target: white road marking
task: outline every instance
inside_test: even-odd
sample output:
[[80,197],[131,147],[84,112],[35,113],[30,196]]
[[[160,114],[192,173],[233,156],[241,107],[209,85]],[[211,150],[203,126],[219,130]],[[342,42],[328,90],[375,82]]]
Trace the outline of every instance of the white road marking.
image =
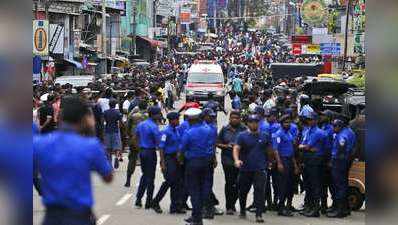
[[116,206],[120,206],[126,203],[133,195],[134,194],[125,194],[116,204]]
[[97,225],[101,225],[107,221],[109,219],[110,215],[102,215],[97,221]]

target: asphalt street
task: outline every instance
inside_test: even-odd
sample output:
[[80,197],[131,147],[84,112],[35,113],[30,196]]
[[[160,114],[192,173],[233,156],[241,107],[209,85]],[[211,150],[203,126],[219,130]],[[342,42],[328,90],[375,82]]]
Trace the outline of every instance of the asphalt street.
[[[115,178],[112,184],[108,185],[104,184],[97,175],[93,175],[93,181],[95,200],[95,204],[94,211],[97,217],[97,225],[181,225],[186,224],[183,219],[189,215],[169,215],[168,210],[170,202],[169,192],[161,203],[163,214],[157,214],[152,210],[138,209],[134,208],[135,194],[141,174],[140,167],[137,168],[133,177],[133,185],[129,188],[124,187],[126,173],[127,159],[127,154],[119,169],[115,171]],[[332,219],[322,216],[319,218],[307,218],[299,215],[289,218],[276,216],[276,212],[268,212],[263,216],[265,220],[265,224],[282,225],[290,224],[301,225],[361,225],[365,223],[365,211],[363,209],[357,212],[353,212],[351,216],[343,219]],[[204,220],[205,225],[239,224],[244,225],[255,224],[253,213],[248,215],[248,220],[240,220],[237,215],[233,216],[216,216],[214,220]],[[219,207],[225,210],[224,182],[224,175],[220,163],[215,171],[214,182],[214,190],[217,197],[220,201]],[[40,198],[34,190],[33,197],[33,225],[40,225],[45,211]],[[155,195],[163,180],[163,177],[159,167],[157,169],[155,188]],[[220,127],[228,123],[227,116],[222,113],[218,113],[218,125]],[[300,207],[303,201],[303,195],[294,195],[294,207]],[[248,204],[252,202],[252,194],[249,194]],[[220,152],[217,156],[220,157]],[[237,203],[236,207],[239,208]]]

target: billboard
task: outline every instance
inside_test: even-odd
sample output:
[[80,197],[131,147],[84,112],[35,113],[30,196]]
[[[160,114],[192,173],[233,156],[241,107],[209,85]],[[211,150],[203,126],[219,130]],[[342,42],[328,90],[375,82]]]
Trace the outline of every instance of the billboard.
[[49,42],[49,37],[48,33],[49,29],[49,24],[48,20],[34,20],[33,23],[33,55],[44,56],[48,56],[49,52],[48,44]]

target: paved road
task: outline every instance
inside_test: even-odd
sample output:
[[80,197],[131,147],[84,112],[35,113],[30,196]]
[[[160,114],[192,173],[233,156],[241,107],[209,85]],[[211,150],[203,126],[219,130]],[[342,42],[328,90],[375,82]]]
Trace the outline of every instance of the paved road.
[[[98,218],[97,225],[181,225],[185,224],[183,220],[187,215],[176,216],[168,214],[168,207],[170,203],[169,193],[161,203],[161,207],[165,212],[160,215],[156,214],[153,210],[137,209],[133,207],[135,193],[141,173],[140,169],[137,168],[133,178],[133,185],[130,189],[124,187],[127,159],[122,164],[121,168],[115,171],[115,181],[110,185],[105,185],[97,175],[93,175],[94,193],[96,202],[94,211]],[[353,212],[351,217],[343,219],[332,219],[324,217],[316,218],[306,218],[300,215],[290,218],[276,216],[276,212],[269,212],[264,215],[265,224],[282,225],[290,224],[301,225],[361,225],[365,223],[365,213],[363,210],[358,212]],[[210,225],[228,225],[233,224],[248,225],[254,223],[254,215],[249,215],[248,220],[242,220],[235,216],[225,216],[217,216],[214,220],[205,220],[203,224]],[[225,203],[225,198],[223,193],[224,187],[224,175],[221,167],[219,165],[215,171],[214,184],[214,190],[216,195],[220,201],[220,207],[224,209]],[[44,208],[41,203],[40,198],[34,190],[33,197],[33,213],[34,225],[39,225],[43,218],[44,212]],[[163,178],[159,168],[158,167],[155,186],[155,193],[160,186]],[[227,123],[227,118],[223,113],[219,113],[218,118],[218,124],[221,126]],[[294,204],[297,208],[303,203],[303,195],[295,196]],[[250,193],[248,203],[252,201]]]

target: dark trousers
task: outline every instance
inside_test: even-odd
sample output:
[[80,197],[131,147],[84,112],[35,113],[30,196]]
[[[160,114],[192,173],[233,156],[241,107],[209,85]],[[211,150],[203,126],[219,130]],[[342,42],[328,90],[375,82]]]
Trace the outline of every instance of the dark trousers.
[[207,158],[195,158],[186,160],[186,175],[187,183],[189,194],[191,198],[192,210],[192,214],[193,222],[202,222],[202,210],[205,203],[209,201],[209,198],[212,191],[213,181],[213,161],[211,157]]
[[165,161],[166,171],[164,171],[164,176],[165,180],[162,184],[157,194],[153,200],[154,203],[157,204],[163,199],[169,188],[170,188],[170,194],[171,200],[170,211],[175,211],[180,204],[181,202],[181,194],[179,190],[182,185],[181,180],[182,182],[181,175],[182,177],[181,169],[177,161],[177,157],[176,154],[166,154],[165,157]]
[[322,188],[321,199],[321,203],[326,204],[327,204],[328,194],[328,189],[333,197],[335,195],[332,179],[331,169],[328,165],[327,161],[326,160],[322,166],[323,167],[322,184]]
[[238,199],[238,181],[239,169],[232,165],[224,165],[223,163],[223,167],[225,178],[225,187],[224,187],[226,203],[226,209],[235,209],[235,205]]
[[128,157],[127,174],[128,180],[134,174],[136,166],[139,153],[137,150],[130,150]]
[[278,176],[279,180],[278,186],[279,188],[278,192],[279,196],[279,209],[282,209],[286,206],[284,202],[293,196],[294,170],[293,161],[291,157],[281,157],[281,161],[283,165],[284,169],[282,173],[280,173],[280,171]]
[[241,212],[245,212],[246,206],[247,196],[253,184],[254,190],[254,204],[256,208],[256,215],[260,217],[264,209],[265,201],[264,193],[267,173],[265,169],[262,171],[248,172],[244,171],[240,171],[238,178],[239,198],[240,208]]
[[313,207],[319,207],[320,199],[321,199],[322,185],[323,160],[322,157],[314,156],[306,156],[308,157],[304,157],[304,170],[306,182],[306,197],[309,204]]
[[154,185],[155,175],[156,171],[157,157],[155,149],[142,149],[140,153],[141,164],[142,176],[141,175],[140,183],[138,189],[137,196],[136,196],[138,201],[142,201],[141,200],[146,190],[146,197],[147,195],[146,204],[151,204],[152,199],[154,190]]
[[272,185],[273,193],[273,202],[276,204],[278,204],[279,200],[279,173],[276,167],[273,167],[271,170]]
[[333,200],[346,203],[345,202],[347,198],[348,186],[348,180],[349,168],[350,162],[346,159],[332,159],[332,169],[331,171],[334,190],[335,194],[334,192]]
[[96,224],[96,220],[94,215],[92,214],[91,210],[87,210],[87,212],[75,212],[67,209],[61,208],[56,208],[52,207],[46,209],[45,216],[42,224],[45,225],[94,225]]

